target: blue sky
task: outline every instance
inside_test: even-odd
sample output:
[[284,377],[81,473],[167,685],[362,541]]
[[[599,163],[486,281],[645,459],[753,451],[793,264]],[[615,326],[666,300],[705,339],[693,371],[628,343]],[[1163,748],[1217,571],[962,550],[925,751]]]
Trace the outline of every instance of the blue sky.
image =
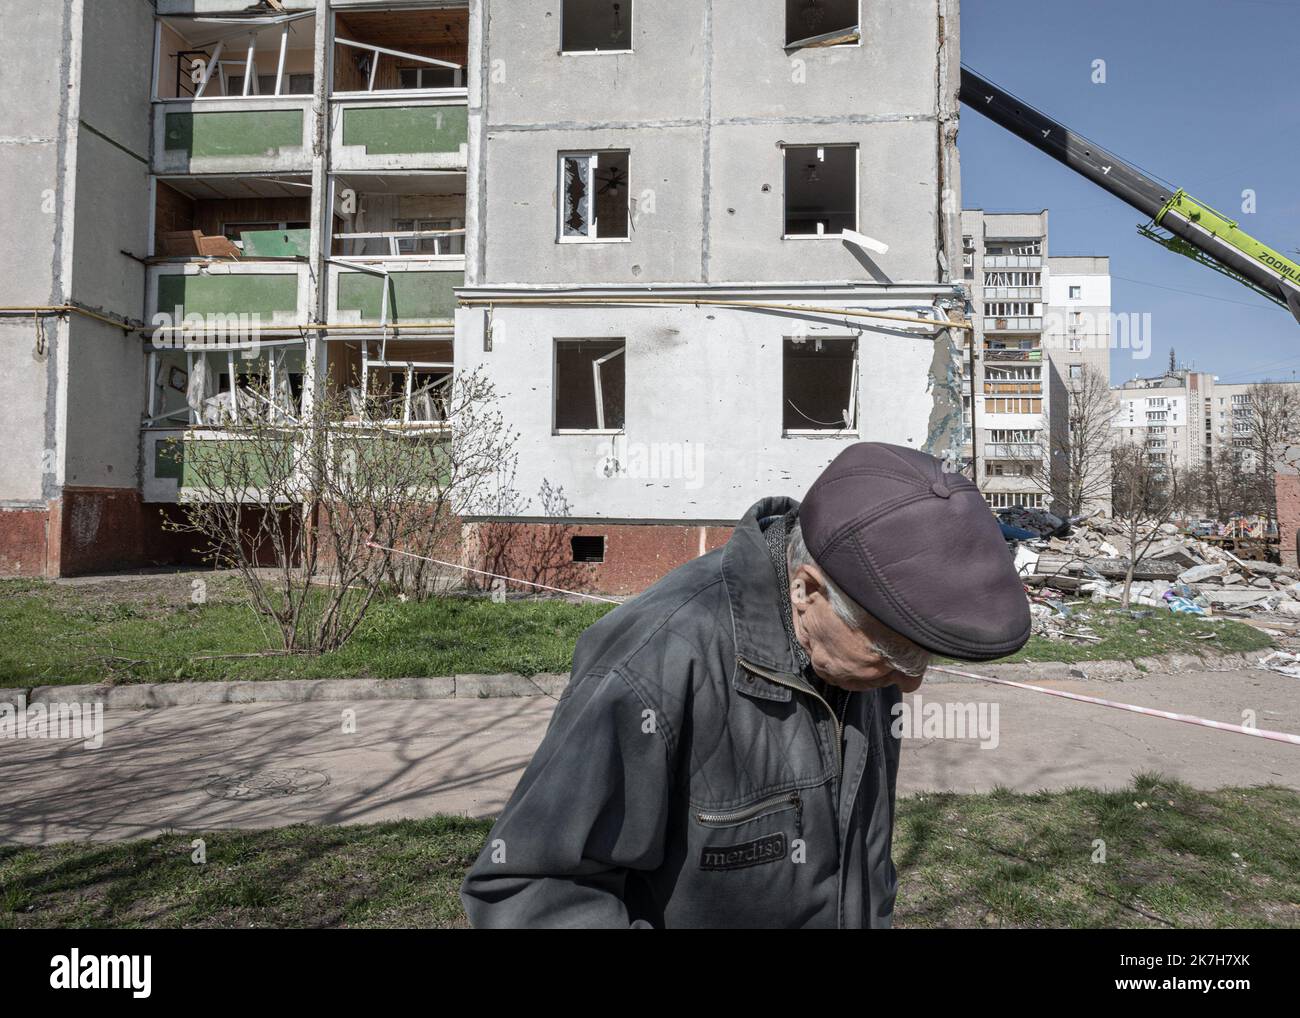
[[[1259,240],[1300,261],[1300,20],[1300,0],[1187,0],[1178,3],[1147,0],[961,0],[962,63],[1127,160],[1213,206]],[[1136,234],[1141,214],[964,106],[959,136],[963,205],[992,211],[1050,209],[1050,251],[1054,254],[1105,254],[1111,257],[1113,311],[1152,313],[1151,359],[1138,361],[1127,350],[1112,351],[1112,380],[1162,372],[1173,345],[1178,359],[1227,382],[1300,378],[1300,326],[1288,312],[1247,289]],[[1105,60],[1106,84],[1092,83],[1092,65]],[[1241,212],[1245,188],[1257,195],[1254,214]]]

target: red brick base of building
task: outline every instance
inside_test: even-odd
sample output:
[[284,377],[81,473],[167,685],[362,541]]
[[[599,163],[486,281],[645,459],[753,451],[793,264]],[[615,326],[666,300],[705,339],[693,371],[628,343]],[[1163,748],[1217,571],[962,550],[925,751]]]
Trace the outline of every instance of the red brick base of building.
[[[541,523],[474,522],[463,526],[463,564],[486,572],[566,590],[617,595],[636,594],[681,565],[726,543],[733,527],[713,524]],[[0,575],[60,577],[169,565],[202,565],[198,536],[167,530],[167,522],[181,519],[179,506],[143,502],[137,490],[112,488],[65,488],[62,496],[41,507],[0,509]],[[466,574],[471,586],[491,587],[491,578]],[[524,584],[506,584],[509,592],[536,590]],[[457,553],[449,547],[445,553],[450,561]]]
[[0,576],[74,576],[162,565],[199,564],[200,556],[190,549],[194,536],[174,534],[165,528],[165,521],[178,513],[176,506],[142,503],[139,492],[130,488],[64,488],[61,498],[50,500],[45,507],[0,508]]
[[[597,523],[515,523],[493,522],[466,525],[467,565],[490,573],[574,591],[623,595],[638,593],[679,566],[726,543],[731,534],[732,526],[700,525]],[[477,585],[490,586],[491,580],[484,577],[472,578]],[[507,584],[507,591],[522,592],[531,588]]]

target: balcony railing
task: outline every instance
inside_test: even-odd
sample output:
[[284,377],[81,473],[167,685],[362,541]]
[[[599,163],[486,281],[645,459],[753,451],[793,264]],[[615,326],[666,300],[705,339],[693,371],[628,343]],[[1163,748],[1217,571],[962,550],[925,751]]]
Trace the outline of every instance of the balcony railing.
[[391,93],[335,99],[331,104],[333,150],[330,164],[336,172],[364,172],[419,169],[466,172],[468,164],[468,122],[467,99],[464,90],[446,90],[457,94],[432,98],[409,97]]
[[1030,269],[1042,267],[1042,255],[986,255],[983,261],[984,269],[1023,268]]
[[1044,452],[1038,443],[990,443],[985,445],[984,455],[986,460],[1008,460],[1020,462],[1028,460],[1041,460]]
[[1042,394],[1042,382],[993,382],[985,381],[984,386],[984,394],[989,395],[1026,395],[1037,396]]
[[1042,332],[1042,317],[984,317],[984,333],[1015,332]]
[[296,326],[308,319],[306,293],[308,280],[305,267],[286,261],[242,262],[187,262],[153,265],[148,268],[148,305],[152,324],[167,331],[204,332],[239,330],[241,342],[263,329]]
[[1042,288],[1037,286],[1013,286],[995,287],[985,286],[982,291],[982,297],[985,301],[1000,300],[1023,300],[1037,302],[1042,300]]
[[1035,362],[1042,362],[1042,349],[1032,349],[1028,350],[996,348],[985,346],[984,351],[984,360],[989,361]]

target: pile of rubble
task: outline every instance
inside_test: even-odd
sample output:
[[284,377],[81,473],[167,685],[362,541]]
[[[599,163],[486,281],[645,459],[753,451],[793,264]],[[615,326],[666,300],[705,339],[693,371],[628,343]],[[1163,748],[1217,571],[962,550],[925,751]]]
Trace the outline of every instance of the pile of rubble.
[[[1300,570],[1262,561],[1244,560],[1222,548],[1182,533],[1172,524],[1163,524],[1135,568],[1130,604],[1198,614],[1266,612],[1300,617]],[[1004,518],[1004,533],[1012,526],[1037,532],[1034,536],[1016,540],[1014,551],[1016,567],[1027,587],[1044,596],[1034,600],[1050,603],[1054,591],[1086,597],[1096,603],[1121,600],[1131,552],[1126,526],[1100,517],[1068,521],[1031,510],[1022,510],[1014,523]],[[1137,538],[1138,552],[1142,550],[1153,531],[1147,527]]]

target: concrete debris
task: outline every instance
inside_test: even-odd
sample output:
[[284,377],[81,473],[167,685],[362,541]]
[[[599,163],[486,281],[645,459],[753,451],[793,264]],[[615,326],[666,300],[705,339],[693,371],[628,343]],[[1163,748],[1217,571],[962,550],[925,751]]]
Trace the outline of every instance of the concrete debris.
[[[1273,613],[1300,617],[1300,570],[1274,563],[1241,559],[1215,544],[1181,532],[1173,524],[1162,524],[1148,550],[1142,549],[1152,534],[1149,526],[1137,534],[1137,548],[1142,554],[1134,570],[1129,604],[1134,608],[1157,608],[1176,613],[1215,615],[1216,609],[1233,613]],[[1059,637],[1068,629],[1087,630],[1071,624],[1050,606],[1059,592],[1086,598],[1096,604],[1121,601],[1131,552],[1126,525],[1098,516],[1069,520],[1064,527],[1054,525],[1059,518],[1036,511],[1019,509],[1013,514],[999,513],[1002,524],[1036,531],[1038,536],[1014,541],[1015,565],[1030,594],[1035,621],[1035,631]]]
[[1293,677],[1300,678],[1300,655],[1284,651],[1276,651],[1258,660],[1256,667],[1273,671]]

